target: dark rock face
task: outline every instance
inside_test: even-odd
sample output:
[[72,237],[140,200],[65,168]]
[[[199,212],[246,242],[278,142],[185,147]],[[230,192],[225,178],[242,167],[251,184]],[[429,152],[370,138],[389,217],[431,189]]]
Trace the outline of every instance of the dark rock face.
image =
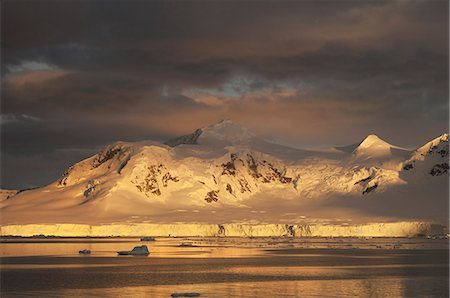
[[233,161],[228,162],[223,164],[222,165],[223,168],[222,175],[235,175],[235,173],[236,169]]
[[191,134],[186,135],[175,138],[164,142],[164,144],[169,146],[171,147],[175,147],[182,144],[198,144],[197,141],[199,137],[202,133],[202,131],[201,129],[197,129]]
[[17,194],[20,193],[20,190],[14,190],[12,191],[11,191],[6,195],[5,200],[7,200],[13,197]]
[[368,181],[372,180],[374,178],[371,176],[364,178],[354,183],[354,185],[355,185]]
[[244,178],[242,178],[238,180],[239,183],[241,187],[240,191],[242,192],[240,193],[251,192],[250,186],[249,185],[246,179]]
[[[251,154],[248,153],[244,156],[240,158],[238,153],[230,153],[230,161],[221,164],[222,171],[221,175],[227,175],[236,177],[239,184],[241,193],[251,192],[251,188],[249,183],[243,174],[241,170],[243,166],[250,176],[259,182],[264,183],[278,182],[285,184],[293,183],[295,189],[295,186],[293,182],[294,179],[285,175],[285,169],[279,169],[269,162],[265,160],[260,161]],[[233,195],[231,186],[227,187],[227,191]],[[236,166],[236,162],[239,162],[238,167]],[[294,182],[297,183],[298,179]]]
[[66,171],[65,170],[62,176],[58,182],[58,185],[62,186],[66,186],[68,181],[67,181],[71,171],[73,170],[73,166],[69,167]]
[[98,154],[96,158],[94,159],[93,164],[93,168],[97,168],[98,167],[107,161],[111,159],[122,150],[120,147],[115,147],[107,150],[105,150]]
[[441,148],[439,148],[441,147],[436,145],[430,148],[428,152],[430,154],[437,154],[441,156],[442,157],[447,157],[449,154],[449,148],[448,143]]
[[220,224],[218,224],[218,235],[225,235],[225,231],[226,233],[224,225]]
[[232,188],[230,184],[227,184],[226,189],[230,194],[234,195],[233,192]]
[[95,191],[96,187],[99,183],[98,181],[94,180],[90,180],[87,185],[86,188],[86,189],[83,194],[85,198],[88,198],[90,194],[91,194]]
[[132,183],[136,185],[136,187],[140,192],[145,193],[146,196],[149,197],[149,194],[160,196],[161,192],[158,181],[158,176],[162,173],[162,169],[166,168],[161,164],[157,165],[152,165],[148,167],[147,166],[148,173],[142,182],[137,181],[138,177],[136,177],[136,179],[131,181]]
[[123,169],[125,168],[128,163],[130,159],[130,157],[129,157],[123,162],[122,163],[117,171],[119,175],[120,174],[121,174]]
[[378,186],[378,184],[373,184],[375,185],[366,188],[362,193],[363,195],[366,194],[367,194],[375,190]]
[[177,182],[179,181],[178,177],[174,177],[169,173],[171,172],[167,172],[162,178],[162,183],[163,187],[167,187],[168,186],[168,182],[170,181]]
[[237,154],[233,153],[231,153],[230,156],[230,161],[221,165],[223,169],[221,176],[222,175],[233,175],[233,177],[236,173],[236,168],[234,163],[237,158]]
[[273,173],[266,178],[269,178],[267,179],[272,181],[277,180],[282,183],[285,184],[290,183],[292,182],[292,178],[288,177],[285,176],[280,170],[275,167],[270,163],[268,163],[268,166],[269,168],[272,172]]
[[414,168],[413,164],[406,164],[403,166],[403,170],[407,170],[406,171],[410,170]]
[[292,184],[293,182],[294,189],[298,190],[298,182],[300,179],[300,175],[298,175],[294,178],[296,179],[293,179]]
[[449,154],[449,148],[447,145],[446,147],[436,152],[442,156],[440,157],[447,157]]
[[443,164],[438,164],[434,165],[430,172],[430,175],[435,176],[439,176],[448,173],[449,169],[449,164],[447,163],[441,163]]
[[211,191],[207,193],[205,197],[205,201],[207,201],[209,203],[213,202],[217,202],[218,200],[218,196],[219,190],[215,191]]
[[250,175],[256,179],[260,178],[261,177],[263,176],[258,172],[258,166],[254,159],[252,155],[248,154],[247,155],[247,162],[249,173]]
[[294,227],[294,225],[285,225],[285,228],[287,232],[287,236],[293,236],[293,238],[296,234]]

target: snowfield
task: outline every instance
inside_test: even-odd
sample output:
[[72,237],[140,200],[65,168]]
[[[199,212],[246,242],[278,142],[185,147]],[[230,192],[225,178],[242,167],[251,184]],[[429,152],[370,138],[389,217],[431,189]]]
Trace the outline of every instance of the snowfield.
[[[132,143],[118,142],[108,146],[99,153],[72,166],[56,181],[44,187],[24,191],[4,190],[0,191],[1,235],[31,235],[40,234],[64,236],[145,235],[144,231],[154,231],[154,235],[212,236],[217,232],[217,225],[223,225],[228,236],[282,236],[286,226],[308,226],[311,236],[407,236],[419,234],[434,234],[437,226],[430,223],[447,225],[448,219],[448,134],[443,134],[415,150],[408,150],[388,143],[372,134],[357,144],[314,151],[291,148],[271,143],[258,137],[245,128],[228,119],[207,127],[198,129],[194,133],[161,143],[149,141]],[[305,234],[296,229],[295,235]]]

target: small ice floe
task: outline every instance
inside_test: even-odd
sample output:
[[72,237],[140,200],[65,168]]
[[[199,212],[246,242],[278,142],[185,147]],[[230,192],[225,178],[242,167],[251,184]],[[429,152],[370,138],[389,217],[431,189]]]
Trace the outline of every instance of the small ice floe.
[[192,242],[183,242],[178,246],[181,247],[195,247]]
[[145,245],[141,245],[143,246],[138,246],[134,247],[131,251],[117,251],[118,255],[127,255],[142,256],[146,256],[150,253],[147,246]]
[[200,293],[194,292],[189,292],[185,293],[173,293],[172,292],[171,297],[196,297],[200,296]]
[[143,241],[156,241],[155,237],[144,237],[139,240]]
[[87,255],[91,254],[91,250],[87,249],[82,249],[84,250],[80,250],[79,253],[80,254]]

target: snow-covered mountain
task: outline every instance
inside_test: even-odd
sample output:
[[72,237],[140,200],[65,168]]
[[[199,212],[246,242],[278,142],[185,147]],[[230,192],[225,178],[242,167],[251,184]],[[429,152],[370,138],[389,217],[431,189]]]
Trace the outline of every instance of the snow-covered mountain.
[[446,222],[448,214],[448,134],[443,135],[413,151],[389,144],[375,135],[370,135],[361,142],[353,145],[326,150],[315,151],[295,149],[272,143],[260,138],[244,127],[229,120],[225,120],[216,124],[196,130],[191,134],[161,143],[149,141],[132,143],[120,142],[109,145],[97,154],[77,163],[66,170],[60,179],[44,187],[25,191],[1,191],[0,208],[2,225],[15,224],[64,223],[93,224],[123,222],[160,223],[195,222],[216,224],[227,222],[270,223],[317,222],[342,224],[400,220],[430,220]]

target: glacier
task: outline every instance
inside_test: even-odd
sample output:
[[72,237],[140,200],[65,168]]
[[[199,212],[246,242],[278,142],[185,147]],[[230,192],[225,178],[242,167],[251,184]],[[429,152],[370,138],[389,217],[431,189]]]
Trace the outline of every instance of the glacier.
[[312,236],[363,235],[411,235],[433,233],[436,226],[446,226],[448,222],[448,161],[449,155],[448,134],[444,134],[413,150],[392,145],[374,134],[353,145],[312,150],[291,148],[262,139],[244,127],[230,120],[224,121],[198,129],[192,133],[163,143],[151,141],[131,142],[117,142],[68,168],[59,179],[45,186],[27,190],[0,190],[0,223],[3,235],[28,235],[54,233],[58,235],[136,235],[148,228],[158,234],[182,234],[207,236],[217,234],[217,225],[223,225],[226,235],[241,236],[282,236],[286,225],[294,225],[297,235],[303,225],[307,226]]
[[89,225],[77,224],[45,224],[11,225],[0,227],[0,236],[34,236],[38,235],[59,236],[93,237],[126,236],[140,237],[144,235],[163,236],[174,236],[178,237],[185,236],[218,237],[222,236],[237,237],[406,237],[443,235],[448,233],[446,226],[422,222],[395,222],[391,223],[375,223],[343,226],[335,225],[300,224],[296,225],[280,224],[251,224],[245,223],[225,224],[185,223],[163,224],[148,224],[144,223],[132,224]]

